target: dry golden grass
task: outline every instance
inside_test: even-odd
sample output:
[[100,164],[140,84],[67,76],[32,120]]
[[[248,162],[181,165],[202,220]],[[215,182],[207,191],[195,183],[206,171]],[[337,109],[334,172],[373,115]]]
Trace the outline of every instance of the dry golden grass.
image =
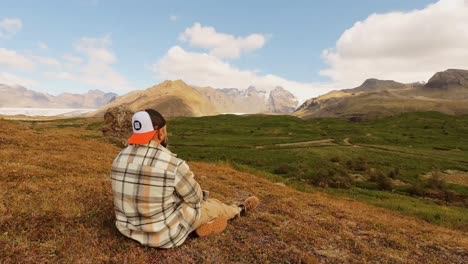
[[0,263],[201,263],[225,263],[229,262],[246,263],[299,263],[387,262],[392,263],[468,263],[468,237],[461,231],[450,230],[392,212],[345,199],[336,199],[320,193],[302,193],[287,187],[274,184],[259,176],[237,171],[230,167],[203,163],[190,163],[203,189],[210,190],[211,196],[227,201],[239,201],[252,194],[258,195],[262,201],[257,211],[245,217],[233,220],[222,235],[204,238],[190,238],[180,247],[169,251],[143,247],[119,234],[113,223],[114,217],[109,176],[111,162],[120,149],[99,138],[97,132],[86,130],[80,127],[60,129],[42,127],[31,129],[23,125],[0,119]]
[[447,175],[444,177],[442,178],[448,182],[457,184],[462,185],[468,186],[468,173],[466,172],[460,172],[456,173]]
[[216,107],[210,103],[208,99],[203,96],[197,89],[188,85],[181,80],[170,81],[169,80],[142,91],[136,91],[118,98],[114,101],[95,112],[90,114],[89,116],[103,116],[108,109],[112,107],[116,107],[124,105],[133,111],[149,108],[152,108],[157,105],[158,110],[165,116],[200,116],[213,115],[218,113]]
[[430,171],[422,176],[423,179],[428,180],[435,174],[437,174],[440,178],[440,179],[446,181],[444,182],[452,183],[460,185],[468,186],[468,172],[461,171],[455,170],[448,170],[444,171],[432,170],[434,171]]

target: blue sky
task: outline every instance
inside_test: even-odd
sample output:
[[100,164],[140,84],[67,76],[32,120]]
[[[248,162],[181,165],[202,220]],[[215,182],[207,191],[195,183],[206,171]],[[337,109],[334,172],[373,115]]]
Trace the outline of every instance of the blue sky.
[[[348,84],[337,76],[348,76],[335,71],[340,67],[332,65],[322,56],[325,49],[340,51],[337,43],[346,30],[353,28],[356,22],[364,22],[373,14],[391,14],[395,12],[407,16],[416,10],[423,11],[437,1],[421,0],[403,0],[381,1],[369,0],[341,1],[122,1],[86,0],[64,1],[16,1],[3,0],[0,4],[0,21],[7,19],[16,19],[21,21],[20,29],[0,37],[0,49],[32,60],[34,67],[16,65],[0,60],[0,69],[4,80],[17,80],[29,88],[54,94],[65,92],[79,93],[94,89],[124,93],[134,89],[144,89],[167,78],[178,77],[201,86],[230,86],[247,84],[249,80],[239,83],[232,81],[237,76],[224,73],[210,72],[217,62],[232,70],[242,71],[245,76],[266,77],[257,82],[266,89],[278,79],[278,85],[291,84],[297,90]],[[264,41],[247,51],[241,51],[239,55],[213,55],[213,46],[208,43],[196,43],[194,33],[184,42],[180,36],[185,30],[195,27],[196,22],[200,24],[200,31],[214,29],[213,37],[231,35],[235,38],[245,38],[253,34],[259,34]],[[83,76],[84,64],[94,64],[88,70],[103,71],[100,76]],[[65,54],[73,56],[83,66],[75,65],[63,66],[71,61],[63,58]],[[199,69],[195,65],[207,65],[205,59],[213,62],[214,66],[208,69]],[[96,53],[105,53],[104,63],[92,58]],[[190,69],[172,64],[193,63]],[[62,66],[51,66],[56,62],[45,63],[45,58],[54,60]],[[320,72],[332,67],[333,73],[327,75]],[[350,81],[349,86],[362,81],[361,77]],[[444,2],[457,2],[462,5],[463,0],[445,0]],[[221,77],[209,82],[214,74]],[[232,44],[223,42],[215,47]],[[316,89],[323,91],[331,88]],[[460,21],[466,21],[463,15]],[[372,32],[372,28],[364,32]]]

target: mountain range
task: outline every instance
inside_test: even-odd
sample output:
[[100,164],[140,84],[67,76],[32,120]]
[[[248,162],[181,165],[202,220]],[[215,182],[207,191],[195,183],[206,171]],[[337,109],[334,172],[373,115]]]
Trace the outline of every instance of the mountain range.
[[298,101],[295,96],[282,87],[276,87],[269,92],[258,90],[252,85],[245,90],[233,88],[214,89],[216,88],[191,86],[180,80],[166,81],[145,90],[136,90],[118,97],[116,93],[107,93],[97,90],[91,90],[84,94],[63,93],[56,96],[31,90],[21,86],[11,86],[0,84],[0,92],[2,96],[0,100],[0,107],[23,108],[79,108],[100,109],[90,115],[102,116],[109,108],[121,106],[133,111],[148,108],[155,108],[167,116],[202,116],[229,113],[238,113],[247,114],[258,113],[281,114],[291,114],[297,107]]
[[108,109],[114,107],[124,107],[131,111],[135,111],[147,108],[155,108],[167,116],[202,116],[229,113],[251,114],[255,113],[278,114],[290,114],[304,119],[332,117],[345,118],[356,121],[366,120],[384,116],[390,116],[405,112],[420,111],[436,111],[453,115],[468,114],[468,70],[449,69],[435,74],[425,83],[401,83],[391,80],[368,79],[359,86],[351,89],[335,90],[323,95],[307,100],[297,109],[298,102],[297,98],[283,87],[275,87],[269,92],[258,90],[252,85],[246,89],[230,88],[214,89],[216,88],[191,86],[180,80],[166,81],[145,90],[133,91],[121,96],[96,90],[91,90],[84,94],[63,93],[56,96],[32,91],[20,86],[9,86],[0,84],[0,107],[7,107],[74,108],[93,108],[100,109],[90,115],[103,116]]
[[216,108],[220,113],[269,113],[288,114],[294,112],[298,104],[297,98],[292,94],[283,88],[279,86],[276,87],[269,92],[258,90],[252,85],[245,90],[241,90],[234,88],[230,88],[216,89],[208,87],[200,88],[195,88],[203,94]]
[[336,90],[315,98],[310,99],[303,103],[293,114],[293,115],[306,119],[314,118],[335,117],[346,118],[357,121],[371,119],[384,116],[389,116],[405,112],[422,111],[435,111],[453,115],[468,114],[468,70],[449,69],[445,71],[437,73],[430,78],[427,83],[418,83],[404,84],[389,80],[368,79],[361,85],[355,88],[350,89]]
[[282,87],[276,87],[269,92],[261,91],[252,86],[249,87],[245,90],[234,88],[217,89],[209,87],[201,87],[191,86],[181,80],[167,81],[142,91],[135,91],[119,97],[109,104],[92,114],[101,117],[109,108],[118,107],[124,107],[132,111],[148,108],[154,108],[159,110],[163,115],[171,117],[176,116],[200,116],[213,115],[225,113],[241,113],[245,114],[256,113],[265,113],[290,114],[295,110],[298,104],[296,97]]
[[44,93],[37,92],[18,85],[11,86],[3,84],[0,84],[0,107],[19,108],[79,108],[98,109],[115,99],[118,94],[112,93],[105,93],[99,90],[91,90],[86,93],[82,94],[63,93],[56,96]]

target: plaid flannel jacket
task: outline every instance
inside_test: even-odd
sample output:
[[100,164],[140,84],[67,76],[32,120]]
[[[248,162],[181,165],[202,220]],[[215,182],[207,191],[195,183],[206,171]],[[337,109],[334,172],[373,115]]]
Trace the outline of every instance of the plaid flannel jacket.
[[112,188],[114,196],[114,206],[116,217],[116,226],[122,234],[139,242],[143,245],[154,247],[170,248],[182,245],[189,233],[193,231],[193,226],[200,216],[201,202],[203,198],[202,191],[185,161],[179,159],[167,149],[158,143],[152,141],[146,145],[130,145],[121,151],[113,163],[111,173]]

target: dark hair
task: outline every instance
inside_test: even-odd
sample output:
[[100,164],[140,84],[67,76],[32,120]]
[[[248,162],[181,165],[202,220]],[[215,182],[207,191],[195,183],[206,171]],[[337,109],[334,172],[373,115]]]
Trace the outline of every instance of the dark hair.
[[157,111],[153,109],[145,109],[145,110],[149,115],[151,119],[154,129],[156,129],[156,130],[160,129],[166,125],[166,122],[163,116]]

